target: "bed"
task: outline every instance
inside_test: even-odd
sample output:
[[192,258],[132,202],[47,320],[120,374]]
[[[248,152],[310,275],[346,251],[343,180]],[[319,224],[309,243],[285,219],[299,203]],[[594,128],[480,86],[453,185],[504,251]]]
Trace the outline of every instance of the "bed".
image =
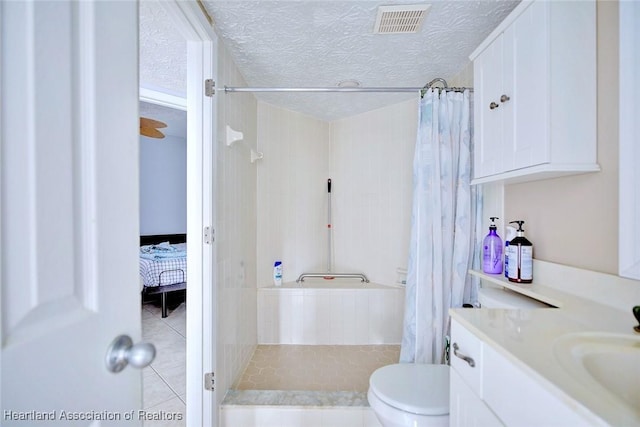
[[166,234],[164,235],[152,235],[140,236],[140,279],[142,286],[143,302],[146,296],[160,295],[162,314],[162,318],[168,317],[167,297],[169,293],[186,290],[187,275],[186,252],[186,234]]

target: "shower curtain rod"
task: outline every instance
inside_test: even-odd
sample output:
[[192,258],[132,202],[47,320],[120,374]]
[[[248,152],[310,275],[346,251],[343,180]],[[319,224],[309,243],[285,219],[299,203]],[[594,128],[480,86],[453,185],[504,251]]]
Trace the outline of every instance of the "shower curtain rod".
[[[428,87],[231,87],[225,86],[224,88],[225,92],[417,92],[429,89]],[[440,88],[437,89],[448,91],[463,91],[468,88],[456,88],[450,87]]]
[[461,92],[467,89],[473,92],[473,88],[455,87],[449,87],[445,79],[441,78],[435,78],[422,87],[232,87],[224,86],[225,92],[419,92],[423,97],[428,89],[432,88],[435,83],[441,83],[443,87],[438,87],[439,90],[452,91],[456,91]]

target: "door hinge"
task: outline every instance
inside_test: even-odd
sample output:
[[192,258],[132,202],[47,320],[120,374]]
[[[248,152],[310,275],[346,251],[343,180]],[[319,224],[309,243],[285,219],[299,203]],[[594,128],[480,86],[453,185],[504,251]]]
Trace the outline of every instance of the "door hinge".
[[203,228],[203,237],[204,243],[209,244],[211,244],[214,240],[214,231],[211,227],[207,226]]
[[205,390],[212,391],[216,390],[215,389],[215,383],[214,372],[208,372],[210,373],[205,373],[204,378],[204,386]]
[[206,79],[205,82],[205,95],[209,97],[212,97],[215,93],[215,81],[212,79]]

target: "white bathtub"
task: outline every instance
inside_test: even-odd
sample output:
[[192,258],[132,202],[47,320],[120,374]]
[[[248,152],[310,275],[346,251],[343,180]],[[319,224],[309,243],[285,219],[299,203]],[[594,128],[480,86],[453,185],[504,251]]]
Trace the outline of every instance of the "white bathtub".
[[290,282],[278,287],[273,286],[258,288],[258,344],[345,345],[387,344],[397,344],[401,343],[404,306],[404,287],[388,286],[372,283],[364,283],[357,279],[337,279],[329,280],[309,278],[300,283]]

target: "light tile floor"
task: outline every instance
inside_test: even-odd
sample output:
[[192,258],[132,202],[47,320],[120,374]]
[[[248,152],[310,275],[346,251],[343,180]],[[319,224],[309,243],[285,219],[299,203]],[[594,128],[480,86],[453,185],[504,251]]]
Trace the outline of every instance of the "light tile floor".
[[258,345],[246,369],[235,388],[239,390],[296,390],[319,391],[344,391],[367,392],[369,377],[377,368],[399,362],[400,345],[392,345]]
[[[330,392],[367,392],[369,376],[376,368],[398,362],[400,347],[392,345],[357,346],[305,345],[259,345],[245,371],[235,387],[239,390],[296,390]],[[182,421],[170,420],[146,420],[143,427],[158,427],[163,426],[184,427],[186,384],[186,307],[184,303],[171,312],[167,318],[161,319],[161,308],[146,303],[142,309],[142,338],[156,345],[157,355],[153,363],[143,370],[143,408],[149,414],[172,413],[182,413]]]
[[143,370],[143,408],[148,415],[167,413],[173,414],[182,413],[182,421],[172,420],[144,420],[144,427],[172,426],[177,427],[185,426],[186,365],[186,305],[183,303],[174,310],[170,310],[168,317],[162,319],[161,314],[161,309],[151,304],[145,304],[142,308],[142,339],[155,345],[157,352],[156,358],[151,365]]

